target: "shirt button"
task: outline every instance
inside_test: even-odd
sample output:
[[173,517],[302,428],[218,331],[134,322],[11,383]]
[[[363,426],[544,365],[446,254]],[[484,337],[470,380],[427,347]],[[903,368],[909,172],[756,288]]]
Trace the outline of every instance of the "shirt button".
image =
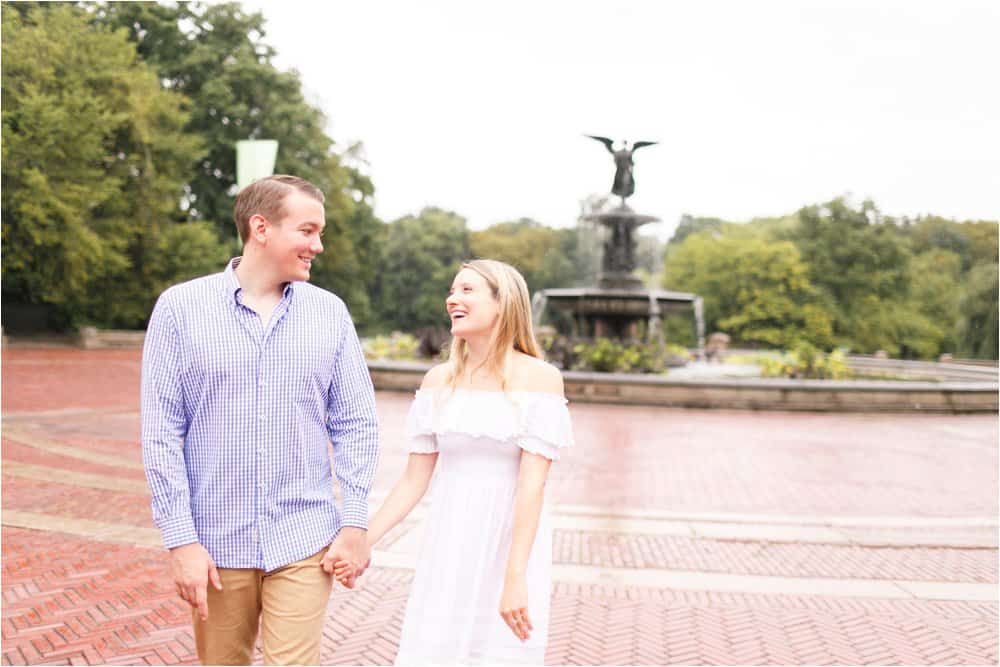
[[260,482],[259,485],[259,487],[261,491],[265,491],[266,489],[266,483],[264,482]]
[[252,531],[252,540],[255,542],[259,541],[259,535],[258,531],[255,527]]
[[258,418],[260,421],[264,421],[266,419],[266,415],[264,413],[260,413],[258,417]]

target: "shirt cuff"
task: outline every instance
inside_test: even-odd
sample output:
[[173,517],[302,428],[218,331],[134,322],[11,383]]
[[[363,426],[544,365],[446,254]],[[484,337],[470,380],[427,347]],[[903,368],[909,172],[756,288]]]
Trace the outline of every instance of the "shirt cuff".
[[354,498],[345,498],[343,502],[343,510],[341,520],[341,526],[348,526],[360,528],[368,530],[368,505],[367,500]]
[[192,517],[189,515],[183,515],[160,520],[157,524],[162,534],[165,549],[170,549],[188,544],[199,542],[198,536],[194,526]]

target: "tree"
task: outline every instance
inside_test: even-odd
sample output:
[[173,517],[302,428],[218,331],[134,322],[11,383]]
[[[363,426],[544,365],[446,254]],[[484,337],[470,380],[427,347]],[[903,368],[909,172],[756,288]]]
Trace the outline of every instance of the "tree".
[[761,343],[771,346],[788,346],[802,339],[820,347],[829,347],[833,341],[830,314],[815,301],[816,291],[808,279],[808,268],[791,242],[770,242],[760,239],[714,238],[710,231],[687,236],[682,243],[668,247],[662,284],[673,289],[682,289],[703,296],[707,328],[726,331],[739,341]]
[[156,69],[166,88],[182,92],[192,100],[191,115],[185,129],[203,140],[207,153],[191,164],[184,207],[187,218],[213,223],[222,239],[236,238],[231,211],[236,193],[235,142],[244,139],[275,139],[280,143],[275,172],[295,174],[314,183],[326,194],[326,250],[315,262],[312,281],[343,296],[359,326],[366,326],[371,315],[370,293],[372,273],[378,263],[381,222],[375,218],[370,202],[374,189],[370,180],[360,172],[360,146],[351,146],[339,152],[325,130],[327,119],[320,110],[306,101],[298,73],[280,71],[271,63],[276,51],[266,43],[265,20],[260,12],[246,13],[238,3],[204,4],[196,2],[171,4],[111,2],[94,6],[94,21],[126,28],[140,55]]
[[998,264],[983,262],[974,266],[970,271],[960,293],[959,308],[960,316],[957,328],[958,350],[959,355],[974,358],[998,359],[998,301],[1000,294],[998,287]]
[[[885,309],[889,303],[898,304],[907,300],[910,252],[892,220],[884,218],[871,201],[866,201],[858,208],[853,208],[842,199],[836,199],[822,205],[804,207],[798,213],[800,225],[780,236],[795,243],[808,267],[810,282],[817,287],[824,307],[834,314],[834,333],[839,343],[848,345],[856,351],[870,352],[880,349],[899,348],[900,341],[887,336],[884,328],[872,329],[872,321],[884,321],[884,313],[873,314],[874,309]],[[900,311],[895,305],[891,310]]]
[[[198,140],[183,133],[187,117],[184,96],[161,89],[155,73],[137,60],[136,51],[123,32],[89,24],[86,14],[74,6],[58,5],[3,11],[3,236],[6,249],[3,266],[3,297],[19,303],[51,305],[57,325],[71,326],[87,321],[108,324],[138,324],[136,307],[147,312],[152,306],[149,276],[163,270],[153,249],[161,246],[181,194],[184,170],[202,152]],[[219,249],[214,240],[179,256],[181,260]]]
[[571,258],[566,254],[567,230],[558,230],[547,227],[536,221],[528,219],[521,219],[516,221],[494,224],[485,230],[471,233],[470,238],[470,250],[475,257],[499,260],[507,263],[518,269],[526,280],[530,293],[553,287],[566,287],[572,283],[575,271]]
[[721,234],[724,228],[732,224],[718,218],[704,217],[696,217],[686,213],[681,216],[681,218],[676,229],[668,242],[670,244],[679,245],[690,235],[703,232],[717,233]]
[[470,259],[469,236],[465,219],[455,213],[436,208],[425,208],[416,216],[405,216],[387,226],[382,266],[376,281],[378,316],[380,324],[385,328],[411,332],[426,326],[441,327],[447,324],[445,301],[449,287],[463,260]]
[[918,345],[924,352],[918,356],[935,357],[943,352],[955,352],[957,343],[955,335],[959,316],[959,298],[961,290],[961,271],[962,259],[960,255],[949,250],[933,249],[915,256],[910,263],[908,310],[925,318],[928,324],[921,327],[928,332],[937,332],[935,336],[922,340]]

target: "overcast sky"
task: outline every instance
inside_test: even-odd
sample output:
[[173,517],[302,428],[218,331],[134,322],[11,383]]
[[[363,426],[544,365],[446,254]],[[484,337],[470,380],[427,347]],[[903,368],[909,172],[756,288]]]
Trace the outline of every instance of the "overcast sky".
[[377,0],[326,3],[254,0],[243,5],[265,12],[269,43],[278,50],[277,66],[299,70],[309,99],[328,114],[330,134],[342,147],[360,140],[376,190],[376,214],[388,221],[433,204],[463,214],[474,229],[525,216],[553,226],[573,225],[584,197],[609,193],[614,170],[610,154],[583,133],[661,143],[635,152],[637,192],[629,201],[633,208],[665,221],[647,229],[662,237],[671,233],[681,213],[737,220],[782,214],[847,193],[858,201],[870,196],[885,213],[898,216],[933,213],[956,219],[1000,219],[1000,2],[847,2],[594,1],[412,2]]

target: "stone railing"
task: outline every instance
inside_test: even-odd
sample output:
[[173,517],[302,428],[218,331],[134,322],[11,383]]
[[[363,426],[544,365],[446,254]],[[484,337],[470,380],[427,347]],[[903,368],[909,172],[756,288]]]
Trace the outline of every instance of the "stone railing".
[[[997,413],[998,408],[998,384],[995,378],[992,382],[848,381],[746,378],[740,379],[673,380],[662,376],[564,371],[566,397],[573,401],[692,408],[814,411],[883,412]],[[429,366],[424,364],[379,361],[368,364],[376,388],[382,390],[415,391]]]
[[141,348],[144,344],[145,330],[122,330],[100,329],[90,326],[80,327],[78,339],[79,345],[85,349],[130,348]]

